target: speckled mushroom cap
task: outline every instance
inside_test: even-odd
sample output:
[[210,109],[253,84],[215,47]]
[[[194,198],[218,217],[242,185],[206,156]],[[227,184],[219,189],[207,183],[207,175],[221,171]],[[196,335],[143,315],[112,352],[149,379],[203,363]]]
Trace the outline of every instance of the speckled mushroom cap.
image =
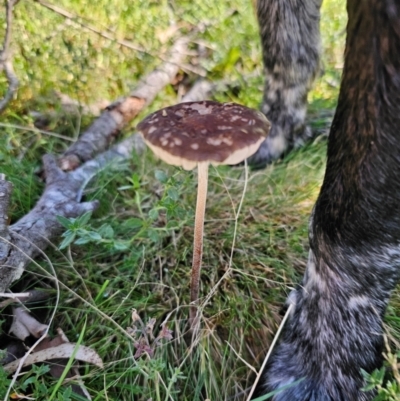
[[211,101],[182,103],[162,109],[151,114],[137,125],[137,129],[153,152],[164,161],[172,165],[181,166],[187,170],[193,169],[200,162],[209,162],[214,165],[223,164],[238,164],[256,152],[270,130],[270,123],[261,112],[233,103],[222,103]]

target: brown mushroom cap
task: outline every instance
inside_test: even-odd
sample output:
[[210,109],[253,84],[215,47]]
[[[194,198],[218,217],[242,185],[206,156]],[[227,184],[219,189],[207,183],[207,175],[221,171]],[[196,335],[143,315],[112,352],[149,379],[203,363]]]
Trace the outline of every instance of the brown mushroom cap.
[[200,162],[209,162],[214,165],[223,164],[238,164],[256,152],[270,130],[270,123],[261,112],[233,103],[222,103],[211,101],[182,103],[162,109],[151,114],[138,124],[137,128],[148,145],[158,157],[169,164],[182,167],[187,170],[193,169]]

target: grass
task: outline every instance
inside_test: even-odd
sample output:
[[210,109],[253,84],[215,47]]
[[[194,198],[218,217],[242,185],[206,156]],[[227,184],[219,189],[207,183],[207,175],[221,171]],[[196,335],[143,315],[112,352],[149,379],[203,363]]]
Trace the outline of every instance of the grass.
[[[202,330],[195,346],[188,348],[184,333],[188,317],[189,287],[195,196],[195,174],[170,167],[154,159],[150,152],[139,158],[134,157],[116,170],[102,172],[87,192],[86,199],[100,199],[100,206],[89,221],[80,220],[66,227],[75,237],[64,236],[64,249],[51,249],[48,253],[61,284],[61,297],[52,331],[60,326],[74,342],[84,332],[83,343],[95,349],[106,363],[103,371],[88,365],[81,368],[85,384],[94,400],[187,401],[245,400],[244,391],[251,385],[255,375],[250,367],[258,368],[281,319],[280,310],[287,295],[303,274],[307,256],[307,231],[308,219],[324,174],[326,145],[325,136],[338,93],[344,42],[345,13],[343,1],[325,0],[322,24],[325,74],[319,79],[310,95],[310,118],[313,127],[320,135],[310,144],[263,170],[250,172],[248,185],[240,215],[236,216],[244,185],[245,169],[222,167],[210,170],[209,197],[207,205],[201,291],[203,306]],[[235,0],[216,3],[210,0],[98,1],[95,6],[89,1],[62,0],[56,5],[76,17],[69,20],[35,2],[22,2],[17,6],[14,46],[16,72],[22,85],[4,118],[7,127],[0,138],[0,168],[14,184],[11,215],[14,222],[31,209],[44,187],[33,173],[40,167],[40,157],[47,152],[60,153],[69,143],[41,132],[15,129],[10,124],[32,126],[31,111],[58,111],[60,106],[54,91],[63,93],[85,104],[114,99],[129,92],[142,75],[154,69],[171,44],[170,25],[176,23],[183,32],[191,25],[200,26],[198,42],[203,45],[206,56],[197,63],[209,80],[237,81],[239,88],[215,94],[215,100],[239,102],[252,107],[259,107],[263,85],[260,48],[255,13],[249,0]],[[35,367],[18,380],[17,392],[46,400],[53,391],[58,400],[76,399],[65,386],[56,391],[57,381]],[[73,139],[91,121],[87,116],[64,116],[52,122],[50,129]],[[42,287],[48,282],[42,277],[53,273],[44,259],[32,266],[24,286]],[[147,109],[144,114],[179,101],[179,84],[168,86]],[[399,342],[400,322],[396,315],[400,297],[396,293],[388,312],[387,322],[391,340]],[[86,28],[93,27],[112,36],[116,40],[108,40]],[[157,340],[163,323],[173,334]],[[127,40],[142,52],[119,45],[118,40]],[[35,377],[35,385],[24,386],[24,380]],[[152,357],[141,351],[143,344],[151,349]],[[136,310],[141,320],[132,321],[132,310]],[[191,82],[196,78],[189,72],[184,80]],[[8,383],[0,375],[0,389]],[[39,308],[53,310],[52,302]],[[5,87],[4,78],[0,78],[0,88]]]

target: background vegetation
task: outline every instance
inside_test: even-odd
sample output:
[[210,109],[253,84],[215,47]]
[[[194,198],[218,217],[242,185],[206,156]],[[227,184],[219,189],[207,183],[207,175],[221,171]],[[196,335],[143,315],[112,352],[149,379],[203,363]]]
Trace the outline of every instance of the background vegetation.
[[[282,304],[303,273],[307,254],[307,222],[323,176],[325,163],[326,135],[337,97],[342,65],[346,18],[344,1],[324,0],[322,22],[324,72],[310,95],[310,122],[318,135],[312,143],[263,170],[250,172],[248,187],[240,213],[236,216],[244,185],[244,168],[212,168],[206,216],[205,241],[201,294],[207,302],[197,347],[188,348],[183,335],[187,323],[196,173],[169,167],[154,158],[149,152],[97,177],[86,194],[86,199],[100,199],[100,207],[89,221],[79,219],[66,226],[66,233],[48,254],[63,286],[53,328],[62,327],[72,341],[83,333],[83,343],[97,350],[105,362],[104,371],[86,365],[82,370],[85,383],[94,400],[213,400],[242,400],[255,375],[249,366],[258,369],[279,323]],[[184,89],[197,78],[193,71],[200,71],[208,80],[235,83],[229,89],[215,93],[216,101],[233,101],[257,108],[261,101],[263,84],[261,54],[254,8],[250,0],[213,1],[209,0],[61,0],[55,3],[58,13],[38,1],[21,1],[15,9],[14,38],[14,66],[21,83],[18,95],[2,118],[0,141],[0,170],[13,182],[12,221],[16,220],[30,210],[41,193],[42,184],[35,174],[45,153],[60,153],[70,144],[67,140],[34,130],[33,117],[39,113],[52,111],[55,117],[43,128],[71,139],[76,138],[93,117],[82,113],[68,114],[61,110],[58,92],[67,95],[83,105],[104,104],[128,93],[144,75],[154,69],[166,53],[177,31],[184,32],[196,25],[198,33],[193,45],[201,48],[203,56],[192,60],[191,68],[182,68],[182,80],[166,88],[125,133],[129,135],[140,118],[151,111],[179,102]],[[52,393],[56,381],[35,367],[21,377],[15,392],[44,400]],[[46,260],[39,260],[40,267],[32,266],[24,285],[42,288],[51,272]],[[387,319],[390,344],[397,344],[400,322],[396,315],[400,296],[396,294],[389,309]],[[368,379],[380,388],[383,399],[396,399],[396,382],[387,386],[382,372]],[[156,341],[145,327],[149,323],[156,338],[163,322],[173,335]],[[151,357],[139,351],[145,337],[155,353]],[[56,393],[59,400],[74,399],[65,386]],[[7,385],[6,377],[0,376],[0,394]],[[141,321],[132,322],[132,309],[139,314]],[[0,76],[0,91],[6,88],[5,78]],[[120,329],[129,329],[136,342]],[[0,11],[0,23],[4,27],[4,14]],[[55,304],[51,302],[47,306],[51,311]],[[112,40],[97,32],[106,33]],[[128,41],[129,46],[117,42]]]

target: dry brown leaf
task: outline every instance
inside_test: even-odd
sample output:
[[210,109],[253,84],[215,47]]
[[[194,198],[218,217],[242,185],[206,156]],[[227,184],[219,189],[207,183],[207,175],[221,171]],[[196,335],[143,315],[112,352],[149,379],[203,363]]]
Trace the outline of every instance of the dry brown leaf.
[[[77,344],[73,343],[66,343],[58,346],[42,350],[28,355],[23,364],[23,367],[33,364],[60,358],[65,359],[69,359],[75,351]],[[88,347],[80,345],[77,350],[75,355],[75,359],[81,361],[93,364],[103,369],[103,363],[99,355],[95,351]],[[12,373],[16,371],[21,360],[20,358],[2,367],[8,373]]]

